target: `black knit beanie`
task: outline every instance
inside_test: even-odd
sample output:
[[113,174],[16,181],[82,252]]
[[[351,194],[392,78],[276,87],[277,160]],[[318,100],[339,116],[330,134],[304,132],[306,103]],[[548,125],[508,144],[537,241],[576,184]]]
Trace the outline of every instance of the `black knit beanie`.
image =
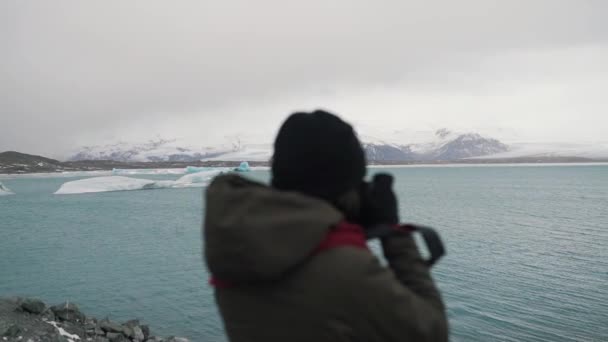
[[366,165],[364,151],[351,126],[333,114],[320,110],[309,113],[298,112],[290,115],[280,128],[274,144],[274,154],[272,164],[272,185],[277,189],[301,192],[313,196],[333,201],[348,190],[358,187],[366,172]]

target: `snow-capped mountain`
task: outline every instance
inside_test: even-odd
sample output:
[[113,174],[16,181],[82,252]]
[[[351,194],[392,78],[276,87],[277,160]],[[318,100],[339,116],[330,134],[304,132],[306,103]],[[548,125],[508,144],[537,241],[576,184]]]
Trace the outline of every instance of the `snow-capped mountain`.
[[[125,143],[120,143],[109,145],[84,147],[72,155],[69,160],[73,161],[82,160],[111,160],[127,162],[191,161],[210,160],[233,161],[268,161],[272,154],[272,144],[249,140],[238,136],[234,136],[220,144],[205,146],[194,146],[183,143],[175,139],[169,140],[159,138],[141,144]],[[404,143],[410,135],[405,132],[396,131],[385,136],[394,141],[386,141],[364,134],[360,136],[364,146],[368,160],[372,162],[397,161],[453,160],[465,158],[484,156],[509,151],[508,146],[495,139],[484,137],[476,133],[455,133],[443,128],[431,134],[426,134],[426,139],[421,139],[422,134],[416,134],[416,143]]]
[[475,133],[466,133],[458,136],[431,152],[431,154],[426,156],[436,160],[453,160],[473,157],[493,155],[494,154],[508,151],[510,147],[493,138],[487,138]]
[[175,139],[169,140],[159,138],[142,143],[133,143],[121,142],[109,145],[95,146],[87,146],[82,148],[68,158],[69,161],[90,160],[111,160],[125,162],[133,162],[186,161],[195,161],[210,158],[224,154],[241,150],[243,147],[237,139],[230,144],[222,144],[215,146],[192,146],[182,143]]
[[374,162],[385,161],[407,161],[416,160],[416,154],[414,153],[405,146],[400,146],[392,144],[364,143],[363,144],[366,153],[366,157],[368,161]]
[[368,160],[373,161],[405,161],[409,160],[424,161],[437,160],[435,161],[448,160],[454,160],[473,157],[485,156],[508,151],[509,147],[496,139],[484,137],[476,133],[458,133],[452,132],[446,129],[441,129],[436,131],[432,137],[424,142],[401,145],[373,142],[375,143],[365,143]]

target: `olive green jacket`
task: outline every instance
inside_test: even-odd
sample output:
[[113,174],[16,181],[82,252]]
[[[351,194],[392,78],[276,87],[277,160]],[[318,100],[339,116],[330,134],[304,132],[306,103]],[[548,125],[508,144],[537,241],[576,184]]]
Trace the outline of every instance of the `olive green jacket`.
[[448,341],[447,321],[443,302],[426,265],[422,259],[411,236],[403,235],[385,239],[382,244],[388,267],[382,266],[379,261],[369,250],[350,246],[342,246],[315,253],[316,248],[333,226],[343,220],[342,214],[325,201],[290,192],[282,192],[234,175],[221,175],[214,180],[206,192],[206,213],[203,231],[204,257],[210,273],[223,284],[215,288],[215,298],[229,338],[233,342],[256,341],[265,342],[282,341]]

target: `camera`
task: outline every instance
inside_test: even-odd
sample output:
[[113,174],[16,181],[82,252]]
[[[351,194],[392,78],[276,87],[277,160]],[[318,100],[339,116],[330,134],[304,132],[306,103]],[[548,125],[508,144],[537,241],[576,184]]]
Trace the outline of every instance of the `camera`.
[[371,182],[363,182],[360,187],[359,192],[361,203],[359,217],[359,222],[365,229],[367,239],[384,238],[394,235],[405,234],[419,233],[425,243],[430,257],[424,261],[430,266],[434,265],[441,257],[445,255],[445,248],[439,235],[433,228],[414,224],[401,224],[399,218],[398,201],[396,195],[393,190],[393,177],[385,173],[375,174]]

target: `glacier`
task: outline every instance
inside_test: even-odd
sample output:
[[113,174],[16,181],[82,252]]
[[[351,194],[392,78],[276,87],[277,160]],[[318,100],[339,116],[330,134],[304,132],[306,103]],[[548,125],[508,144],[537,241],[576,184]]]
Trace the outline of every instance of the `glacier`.
[[554,142],[550,143],[512,143],[509,151],[481,156],[476,157],[475,159],[496,158],[508,158],[531,157],[578,157],[594,159],[604,159],[608,158],[608,142],[580,143],[567,143]]
[[135,143],[122,141],[112,144],[97,146],[85,146],[76,151],[73,151],[71,156],[67,159],[71,161],[84,160],[113,160],[127,162],[158,162],[163,161],[184,162],[195,161],[240,149],[240,141],[236,142],[230,140],[222,142],[215,146],[208,147],[188,144],[184,141],[176,139],[165,139],[158,137],[145,142]]
[[245,145],[241,145],[238,149],[222,153],[218,153],[212,156],[200,158],[203,161],[260,161],[264,162],[270,160],[273,153],[273,148],[272,144],[249,144]]
[[224,172],[223,170],[212,170],[210,171],[204,171],[185,175],[176,180],[153,180],[120,176],[109,176],[88,178],[64,183],[54,194],[60,195],[71,194],[96,193],[101,192],[124,191],[174,188],[205,187],[213,177]]
[[0,196],[11,195],[15,194],[8,188],[0,182]]
[[[358,135],[364,147],[368,160],[376,164],[385,162],[436,161],[451,161],[474,158],[484,158],[577,157],[602,160],[608,158],[608,141],[574,144],[554,142],[541,143],[521,141],[517,138],[505,136],[504,130],[486,130],[483,134],[466,129],[455,131],[435,126],[429,126],[419,130],[415,129],[385,128],[356,124]],[[272,143],[268,141],[272,134],[261,133],[255,136],[239,134],[232,136],[226,136],[219,140],[210,139],[203,144],[198,143],[190,144],[184,140],[156,138],[142,143],[128,143],[120,142],[112,145],[83,147],[68,160],[112,160],[128,162],[149,162],[172,161],[178,162],[220,161],[224,162],[231,161],[267,162],[271,159],[273,151]],[[186,168],[186,174],[205,170],[197,168]],[[498,136],[501,140],[488,136],[489,132]],[[116,171],[120,174],[125,171]]]

